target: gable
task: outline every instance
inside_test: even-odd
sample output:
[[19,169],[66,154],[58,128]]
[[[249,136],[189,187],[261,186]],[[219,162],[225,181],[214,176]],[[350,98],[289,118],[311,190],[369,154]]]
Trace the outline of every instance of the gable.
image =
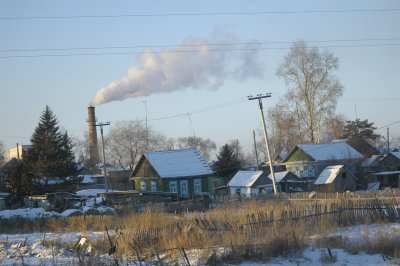
[[160,177],[159,175],[154,169],[151,165],[150,163],[144,155],[143,154],[139,161],[135,167],[133,172],[132,173],[131,177]]
[[299,146],[296,146],[283,161],[283,163],[291,162],[306,161],[314,161],[316,160],[302,150]]

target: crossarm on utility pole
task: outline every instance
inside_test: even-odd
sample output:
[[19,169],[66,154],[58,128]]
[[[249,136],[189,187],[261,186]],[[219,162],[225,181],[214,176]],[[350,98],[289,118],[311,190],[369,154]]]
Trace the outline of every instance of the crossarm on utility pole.
[[264,94],[266,95],[259,94],[256,96],[248,96],[248,100],[258,100],[261,115],[261,119],[263,127],[264,133],[264,137],[269,163],[269,164],[271,175],[273,186],[274,194],[277,194],[276,184],[275,181],[275,177],[272,160],[269,145],[269,143],[267,131],[265,123],[265,119],[263,110],[262,99],[264,98],[271,97],[271,93]]

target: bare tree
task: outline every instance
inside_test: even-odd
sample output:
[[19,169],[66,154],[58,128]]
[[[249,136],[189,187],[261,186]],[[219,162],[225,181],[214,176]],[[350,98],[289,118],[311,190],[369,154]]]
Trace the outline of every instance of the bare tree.
[[346,119],[343,114],[333,114],[330,116],[328,116],[326,120],[323,128],[325,129],[323,133],[324,133],[324,139],[329,141],[332,140],[341,138],[343,136],[345,127]]
[[177,139],[177,147],[180,148],[195,148],[202,154],[206,161],[210,161],[212,153],[216,150],[216,143],[209,139],[204,139],[200,137],[182,137]]
[[310,48],[305,42],[300,40],[294,43],[284,62],[277,70],[277,76],[284,80],[289,89],[283,99],[283,103],[292,114],[298,113],[300,125],[309,141],[314,143],[319,142],[322,128],[321,127],[329,115],[333,113],[336,108],[337,100],[342,94],[343,87],[337,78],[335,77],[334,72],[338,67],[338,58],[331,53],[326,51],[321,54],[317,48]]
[[106,160],[124,168],[127,167],[132,170],[142,154],[147,150],[154,150],[162,148],[165,146],[165,137],[151,129],[150,127],[146,127],[142,120],[133,120],[129,121],[123,121],[116,123],[116,125],[112,127],[106,139],[105,148],[107,151],[106,157],[110,157]]
[[4,145],[0,140],[0,166],[2,166],[5,162],[5,149]]
[[76,137],[73,138],[73,142],[74,146],[73,149],[75,156],[76,161],[80,163],[88,163],[88,162],[90,158],[89,141],[88,138],[88,132],[85,132],[84,139],[80,139]]
[[[272,156],[275,157],[282,153],[287,153],[294,147],[299,143],[303,142],[303,137],[301,133],[298,116],[298,112],[293,112],[284,105],[277,105],[268,111],[268,117],[271,122],[269,123],[271,127],[269,137],[271,141],[271,146]],[[262,152],[265,153],[265,147]]]

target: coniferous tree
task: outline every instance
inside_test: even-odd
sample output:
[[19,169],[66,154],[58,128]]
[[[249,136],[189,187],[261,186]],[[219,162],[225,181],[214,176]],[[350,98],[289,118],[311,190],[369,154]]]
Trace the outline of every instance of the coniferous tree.
[[353,121],[346,121],[346,124],[344,128],[344,132],[342,138],[348,139],[348,143],[354,148],[365,156],[369,157],[369,156],[380,153],[373,147],[374,142],[379,139],[379,135],[374,132],[376,129],[373,122],[368,122],[368,119],[364,120],[357,119]]
[[69,191],[74,189],[74,186],[78,181],[72,150],[72,142],[66,131],[62,133],[58,125],[58,121],[50,108],[47,105],[45,109],[42,113],[39,123],[34,132],[31,139],[31,148],[23,159],[27,169],[31,173],[33,186],[36,187],[36,191],[43,192],[48,192],[60,190]]
[[225,178],[227,182],[232,178],[235,173],[239,170],[242,165],[242,163],[238,158],[237,154],[233,151],[230,145],[226,144],[220,149],[218,156],[217,154],[217,162],[215,163],[214,170],[218,175]]

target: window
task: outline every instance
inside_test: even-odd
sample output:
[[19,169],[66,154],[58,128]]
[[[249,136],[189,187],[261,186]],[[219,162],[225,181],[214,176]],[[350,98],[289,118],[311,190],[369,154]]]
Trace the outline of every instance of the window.
[[218,180],[214,180],[213,183],[213,188],[215,188],[219,187],[219,180],[217,179]]
[[146,185],[146,181],[141,181],[140,184],[140,190],[145,191],[147,190]]
[[346,172],[342,172],[342,178],[345,179],[346,179],[347,175],[347,173]]
[[180,187],[181,191],[180,191],[181,196],[187,196],[188,194],[188,181],[186,180],[181,180],[180,183]]
[[177,190],[177,182],[175,181],[170,181],[169,184],[169,191],[171,192],[175,192],[176,194]]
[[201,185],[201,179],[194,179],[194,193],[197,194],[201,193],[202,192]]
[[242,189],[238,188],[236,190],[236,195],[240,196],[241,194],[241,190]]
[[157,185],[156,181],[151,181],[151,191],[157,191]]

